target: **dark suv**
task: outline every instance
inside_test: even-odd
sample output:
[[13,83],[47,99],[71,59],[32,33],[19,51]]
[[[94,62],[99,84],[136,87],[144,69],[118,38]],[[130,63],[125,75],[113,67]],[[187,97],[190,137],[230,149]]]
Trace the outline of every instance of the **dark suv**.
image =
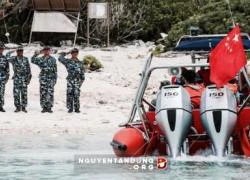
[[[210,51],[227,35],[225,34],[216,34],[214,35],[199,35],[195,36],[187,35],[182,36],[178,42],[175,48],[176,51]],[[243,41],[244,47],[246,50],[250,50],[250,38],[248,34],[246,33],[241,33],[241,34]]]

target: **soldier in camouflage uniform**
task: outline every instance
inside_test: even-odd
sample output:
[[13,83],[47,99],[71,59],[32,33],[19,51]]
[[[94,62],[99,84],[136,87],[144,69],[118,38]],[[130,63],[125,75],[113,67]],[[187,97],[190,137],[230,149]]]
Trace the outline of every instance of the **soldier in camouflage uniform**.
[[[54,87],[56,83],[57,79],[57,68],[56,59],[50,55],[50,49],[49,47],[45,47],[41,52],[37,52],[37,50],[32,58],[31,62],[39,66],[41,70],[39,77],[40,85],[40,102],[42,109],[42,113],[48,112],[51,113],[53,112],[52,109],[54,102]],[[38,56],[42,51],[45,54],[41,57],[38,57]]]
[[11,54],[15,51],[11,51],[6,54],[7,60],[12,64],[14,73],[13,79],[14,81],[13,91],[14,99],[14,104],[16,108],[15,112],[19,112],[22,111],[26,113],[27,113],[26,106],[27,108],[27,87],[30,82],[32,75],[31,76],[30,64],[28,58],[23,56],[23,49],[22,47],[18,47],[17,51],[17,56],[12,56],[11,58]]
[[74,48],[71,52],[71,59],[67,59],[64,57],[68,54],[63,52],[59,58],[59,60],[66,68],[68,73],[67,80],[67,104],[68,112],[71,113],[72,113],[74,109],[76,113],[80,113],[80,100],[79,102],[80,94],[80,89],[85,79],[84,69],[83,62],[78,59],[78,49]]
[[3,110],[4,100],[5,88],[5,84],[6,84],[9,78],[9,64],[6,58],[3,54],[4,49],[4,45],[0,42],[0,112],[5,112],[4,108]]

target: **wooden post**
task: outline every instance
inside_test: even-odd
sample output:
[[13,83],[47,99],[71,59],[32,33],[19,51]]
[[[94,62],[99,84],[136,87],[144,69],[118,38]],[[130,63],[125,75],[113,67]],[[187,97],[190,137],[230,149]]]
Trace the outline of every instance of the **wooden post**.
[[87,16],[87,47],[91,46],[90,45],[90,31],[89,28],[90,30],[89,23],[89,19]]
[[33,10],[35,9],[35,4],[34,0],[32,0]]
[[87,47],[91,46],[90,45],[90,33],[89,20],[89,3],[88,1],[87,10]]
[[33,28],[34,20],[36,12],[37,11],[34,11],[32,23],[30,35],[29,40],[29,46],[31,43],[32,38]]
[[111,46],[110,45],[110,18],[109,20],[110,17],[109,12],[110,14],[109,7],[109,3],[107,3],[107,27],[108,31],[107,34],[108,32],[107,37],[107,47]]
[[[5,35],[8,41],[9,44],[10,42],[9,34],[7,29],[7,25],[5,21],[5,18],[3,19],[4,23],[5,31]],[[3,17],[5,17],[5,9],[3,12]]]
[[66,7],[65,2],[66,1],[62,0],[61,1],[63,5],[64,11],[66,11]]
[[77,23],[77,27],[75,36],[73,45],[75,48],[76,43],[77,35],[79,25],[80,17],[80,11],[78,14]]

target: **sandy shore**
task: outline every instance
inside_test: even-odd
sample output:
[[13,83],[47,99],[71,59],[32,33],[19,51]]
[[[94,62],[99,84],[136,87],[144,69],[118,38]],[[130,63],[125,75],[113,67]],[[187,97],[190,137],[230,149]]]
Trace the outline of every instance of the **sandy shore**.
[[[39,102],[39,82],[38,77],[40,69],[33,64],[31,65],[33,78],[28,90],[29,92],[28,96],[29,102],[27,114],[21,113],[13,113],[15,109],[13,99],[13,81],[10,79],[6,86],[5,105],[6,113],[1,113],[0,124],[0,133],[17,134],[28,134],[32,133],[39,134],[54,134],[58,133],[77,134],[85,133],[90,134],[100,130],[104,130],[108,132],[122,122],[126,120],[136,88],[139,77],[138,75],[144,62],[144,58],[147,54],[148,49],[144,47],[139,48],[120,48],[116,51],[106,52],[108,51],[94,50],[81,50],[79,57],[82,59],[84,55],[94,55],[103,63],[104,69],[100,72],[86,73],[86,80],[83,85],[81,91],[81,114],[68,114],[66,107],[66,79],[67,73],[65,68],[62,64],[58,62],[58,80],[55,89],[55,99],[54,114],[42,114]],[[36,47],[25,48],[25,55],[31,57]],[[137,56],[140,55],[141,57],[137,59],[132,58]],[[12,68],[11,66],[11,75],[13,75]]]
[[[143,67],[150,48],[145,46],[138,47],[132,46],[127,48],[115,47],[116,51],[103,51],[99,49],[81,49],[79,57],[81,60],[84,55],[94,55],[103,63],[104,69],[100,72],[86,73],[86,80],[83,85],[81,91],[81,114],[68,114],[66,107],[66,79],[67,73],[65,67],[58,62],[58,80],[55,89],[55,104],[53,114],[42,114],[39,102],[39,83],[38,76],[40,71],[38,67],[31,64],[33,78],[29,87],[29,91],[28,98],[29,98],[28,113],[14,113],[15,108],[13,101],[13,82],[11,79],[6,86],[5,105],[6,113],[1,113],[0,128],[0,134],[49,134],[83,134],[108,133],[113,134],[117,129],[118,124],[126,121],[133,101],[140,77],[139,74]],[[33,54],[35,47],[27,47],[24,54],[30,58]],[[162,74],[154,74],[155,79],[161,79],[166,78],[167,71]],[[153,86],[157,91],[158,81],[153,81]],[[176,60],[170,60],[169,62],[176,64]],[[161,60],[156,58],[154,61],[158,63]],[[11,75],[14,73],[11,70]],[[65,49],[58,49],[60,51]]]

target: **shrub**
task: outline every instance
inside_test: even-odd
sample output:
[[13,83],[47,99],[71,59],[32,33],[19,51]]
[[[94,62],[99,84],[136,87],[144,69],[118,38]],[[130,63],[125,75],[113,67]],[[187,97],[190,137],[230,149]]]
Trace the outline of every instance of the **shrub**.
[[99,60],[95,57],[91,55],[88,55],[84,57],[83,62],[84,60],[84,65],[85,69],[87,69],[91,71],[95,71],[100,69],[104,67],[103,66]]
[[250,58],[250,52],[246,52],[247,59],[249,62]]
[[160,44],[158,45],[157,45],[153,51],[153,55],[155,56],[159,56],[160,54],[164,52],[165,48],[166,47]]

